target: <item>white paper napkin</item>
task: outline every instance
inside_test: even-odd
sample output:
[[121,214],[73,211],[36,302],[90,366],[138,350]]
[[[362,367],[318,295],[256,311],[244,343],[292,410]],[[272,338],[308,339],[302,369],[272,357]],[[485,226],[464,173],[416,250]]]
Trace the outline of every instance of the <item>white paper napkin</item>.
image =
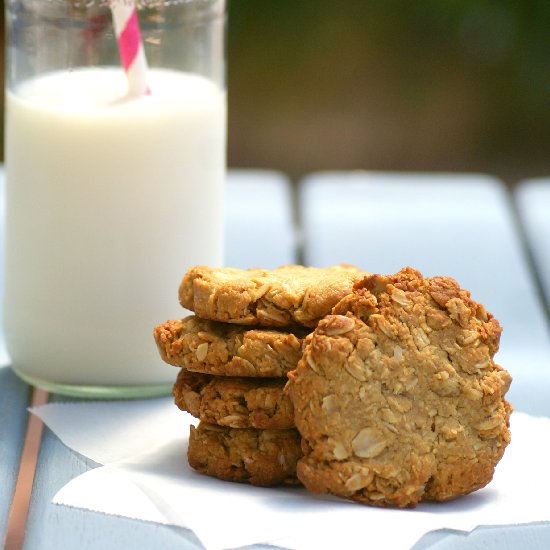
[[[468,496],[443,504],[422,503],[414,510],[379,509],[330,497],[315,496],[302,488],[259,488],[216,480],[197,473],[188,466],[186,456],[187,437],[193,418],[175,407],[171,398],[118,402],[55,403],[32,409],[57,435],[70,448],[104,466],[91,470],[68,483],[54,497],[55,503],[138,519],[191,528],[208,550],[231,548],[257,543],[275,544],[286,548],[326,550],[341,547],[351,550],[368,547],[368,540],[384,541],[384,549],[408,549],[427,532],[443,528],[469,531],[480,525],[506,525],[550,520],[547,496],[550,492],[550,478],[547,474],[547,461],[550,454],[550,418],[536,418],[515,411],[511,418],[512,440],[496,470],[495,477],[489,486]],[[216,529],[212,529],[212,518],[216,518]]]

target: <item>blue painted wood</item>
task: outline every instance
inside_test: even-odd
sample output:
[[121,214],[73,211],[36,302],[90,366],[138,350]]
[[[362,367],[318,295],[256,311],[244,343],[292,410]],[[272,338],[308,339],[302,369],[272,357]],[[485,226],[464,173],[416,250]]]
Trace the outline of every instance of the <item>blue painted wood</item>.
[[550,308],[550,178],[541,178],[522,182],[515,191],[515,198],[517,203],[518,211],[532,253],[535,266],[538,272],[548,307]]
[[226,250],[225,265],[239,268],[260,267],[270,269],[282,265],[296,262],[296,239],[294,227],[291,184],[285,176],[278,172],[262,170],[229,170],[226,190],[225,209]]
[[31,396],[30,388],[16,377],[10,369],[4,366],[0,368],[0,478],[1,482],[0,497],[0,540],[4,539],[9,511],[18,473],[20,457],[23,445],[27,419],[27,407]]
[[355,264],[371,272],[392,273],[407,265],[417,268],[426,276],[451,275],[493,314],[504,328],[497,360],[511,372],[514,378],[509,397],[516,408],[530,413],[550,416],[550,404],[547,397],[550,392],[550,330],[527,260],[505,186],[494,178],[475,174],[412,174],[355,172],[312,174],[302,182],[299,192],[305,261],[313,265],[326,265],[343,262]]

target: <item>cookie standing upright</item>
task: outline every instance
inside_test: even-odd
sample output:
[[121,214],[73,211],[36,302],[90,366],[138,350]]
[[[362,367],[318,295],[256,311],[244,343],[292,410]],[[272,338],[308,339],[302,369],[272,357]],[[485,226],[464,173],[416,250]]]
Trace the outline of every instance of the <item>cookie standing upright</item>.
[[452,279],[444,277],[424,278],[416,271],[407,267],[392,277],[369,276],[336,305],[332,314],[324,318],[306,342],[304,354],[296,370],[289,374],[288,390],[295,409],[295,423],[302,436],[303,456],[297,466],[298,477],[311,491],[332,494],[374,505],[408,507],[424,500],[446,500],[484,487],[492,478],[494,469],[510,440],[509,421],[511,407],[504,398],[511,381],[509,374],[495,363],[492,357],[498,348],[501,329],[497,321]]

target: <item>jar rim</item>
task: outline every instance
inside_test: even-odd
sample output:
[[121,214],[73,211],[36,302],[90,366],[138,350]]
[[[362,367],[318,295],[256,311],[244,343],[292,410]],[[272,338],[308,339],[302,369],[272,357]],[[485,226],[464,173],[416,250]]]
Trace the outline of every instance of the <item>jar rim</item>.
[[[135,4],[137,9],[167,7],[175,5],[188,4],[202,4],[209,5],[224,4],[226,0],[47,0],[45,1],[54,4],[69,4],[73,7],[78,8],[90,8],[99,7],[103,8],[108,7],[117,2],[129,4],[130,5]],[[42,2],[45,0],[39,0]]]

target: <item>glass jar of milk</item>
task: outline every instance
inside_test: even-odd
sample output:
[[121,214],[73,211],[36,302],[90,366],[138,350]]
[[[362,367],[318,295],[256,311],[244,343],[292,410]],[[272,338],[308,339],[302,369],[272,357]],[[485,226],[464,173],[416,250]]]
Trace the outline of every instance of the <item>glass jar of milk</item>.
[[221,265],[223,242],[223,189],[225,173],[226,110],[224,46],[225,0],[134,0],[147,67],[147,93],[130,95],[113,24],[113,7],[107,0],[6,0],[8,47],[6,81],[6,254],[4,328],[7,349],[15,372],[28,383],[65,395],[119,398],[169,394],[177,373],[159,359],[152,335],[154,325],[186,314],[178,305],[177,291],[182,275],[193,264]]

